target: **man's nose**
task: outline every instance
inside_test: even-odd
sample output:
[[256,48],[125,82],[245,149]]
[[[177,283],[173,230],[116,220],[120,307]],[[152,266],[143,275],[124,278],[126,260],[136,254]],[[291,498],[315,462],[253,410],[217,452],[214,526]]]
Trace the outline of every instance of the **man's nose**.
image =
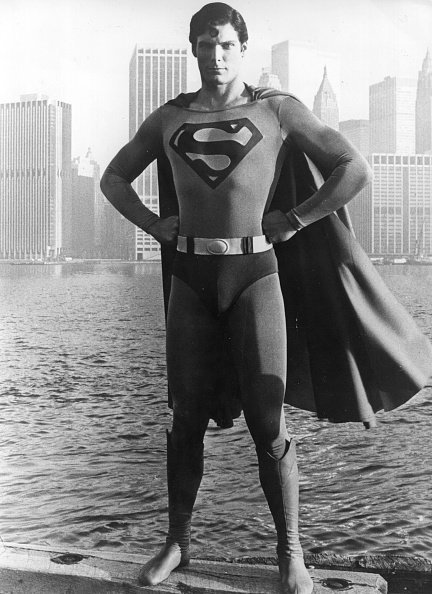
[[212,59],[213,59],[215,63],[217,63],[221,61],[223,56],[223,51],[221,46],[217,44],[213,46],[212,55]]

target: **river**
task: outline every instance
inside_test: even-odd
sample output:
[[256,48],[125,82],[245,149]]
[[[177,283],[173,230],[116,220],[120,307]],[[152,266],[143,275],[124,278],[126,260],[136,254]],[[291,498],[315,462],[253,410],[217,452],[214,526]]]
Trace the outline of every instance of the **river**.
[[[163,311],[159,263],[106,263],[0,266],[0,405],[2,413],[0,419],[0,536],[4,541],[127,552],[153,551],[162,542],[166,529],[165,430],[170,425],[171,413],[166,404]],[[301,497],[301,530],[304,549],[309,552],[418,554],[432,559],[431,475],[432,443],[432,388],[428,387],[397,411],[378,414],[379,428],[367,431],[358,423],[338,425],[317,421],[311,414],[290,408],[286,412],[289,427],[298,442]],[[254,449],[242,418],[231,429],[222,431],[211,425],[205,438],[206,468],[194,515],[193,548],[202,555],[233,556],[249,555],[272,556],[275,547],[272,521],[259,486]],[[427,335],[432,338],[432,266],[379,266],[380,274]]]

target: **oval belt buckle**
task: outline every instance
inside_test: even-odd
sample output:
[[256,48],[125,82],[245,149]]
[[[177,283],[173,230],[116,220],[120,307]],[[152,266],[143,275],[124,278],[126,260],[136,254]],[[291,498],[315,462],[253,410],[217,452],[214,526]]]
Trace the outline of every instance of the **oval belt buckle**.
[[206,247],[208,252],[213,255],[222,255],[228,252],[229,248],[229,245],[227,241],[222,239],[216,239],[209,242]]

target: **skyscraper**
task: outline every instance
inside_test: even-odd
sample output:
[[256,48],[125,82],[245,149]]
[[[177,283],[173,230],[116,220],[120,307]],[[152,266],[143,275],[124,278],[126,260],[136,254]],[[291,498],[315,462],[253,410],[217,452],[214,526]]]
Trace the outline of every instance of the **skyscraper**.
[[57,258],[67,253],[70,246],[71,234],[69,219],[71,204],[71,105],[36,95],[22,95],[19,102],[0,104],[0,257],[14,259],[34,259]]
[[341,68],[339,55],[319,50],[313,43],[286,40],[272,46],[272,55],[271,72],[279,77],[282,90],[287,91],[295,95],[310,108],[312,108],[314,97],[321,81],[323,69],[327,66],[328,74],[332,82],[333,89],[337,97],[340,97]]
[[373,182],[364,189],[350,204],[350,212],[357,238],[368,253],[379,255],[413,256],[421,254],[432,255],[432,207],[431,203],[432,187],[432,155],[406,155],[372,154],[370,160],[374,175]]
[[258,86],[263,87],[270,87],[281,91],[281,84],[278,76],[272,73],[269,67],[265,67],[267,68],[262,68],[262,70],[258,84]]
[[105,203],[102,199],[102,194],[99,186],[100,182],[100,167],[92,158],[91,150],[89,149],[85,157],[77,157],[72,160],[72,197],[71,216],[72,238],[70,255],[79,258],[87,258],[102,257],[101,248],[106,235],[103,231],[103,212]]
[[415,154],[415,114],[416,80],[391,77],[386,77],[383,81],[370,86],[369,91],[370,148],[371,153]]
[[420,154],[425,153],[432,153],[432,58],[429,49],[428,49],[422,65],[422,69],[419,73],[417,87],[415,121],[416,145],[416,153]]
[[369,147],[369,139],[370,131],[369,120],[359,119],[347,120],[339,122],[339,131],[360,151],[363,156],[367,156],[370,154]]
[[[129,99],[129,135],[131,139],[143,121],[150,113],[170,99],[187,89],[187,50],[183,48],[153,48],[136,46],[130,62],[129,79],[130,88]],[[158,211],[158,185],[156,164],[152,163],[135,182],[134,187],[146,206],[156,212]],[[159,254],[159,244],[151,236],[136,228],[135,245],[135,258],[139,260],[151,257]]]
[[326,65],[325,67],[322,80],[320,86],[316,95],[315,95],[313,107],[313,113],[326,124],[334,129],[339,130],[339,111],[336,97],[328,78]]

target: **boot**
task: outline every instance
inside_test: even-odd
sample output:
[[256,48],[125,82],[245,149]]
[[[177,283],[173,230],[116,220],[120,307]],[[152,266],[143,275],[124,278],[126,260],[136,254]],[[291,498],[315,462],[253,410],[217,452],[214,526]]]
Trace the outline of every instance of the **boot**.
[[303,558],[303,554],[299,539],[298,526],[299,493],[298,480],[298,472],[295,441],[286,442],[285,452],[281,459],[277,460],[265,450],[257,448],[260,482],[273,517],[277,534],[277,553],[279,561],[290,558]]
[[171,435],[167,430],[167,472],[168,494],[169,529],[166,541],[167,545],[178,544],[181,551],[181,560],[180,567],[188,564],[190,560],[189,549],[190,543],[192,511],[203,474],[203,443],[198,447],[186,447],[181,450],[174,448],[171,439]]

